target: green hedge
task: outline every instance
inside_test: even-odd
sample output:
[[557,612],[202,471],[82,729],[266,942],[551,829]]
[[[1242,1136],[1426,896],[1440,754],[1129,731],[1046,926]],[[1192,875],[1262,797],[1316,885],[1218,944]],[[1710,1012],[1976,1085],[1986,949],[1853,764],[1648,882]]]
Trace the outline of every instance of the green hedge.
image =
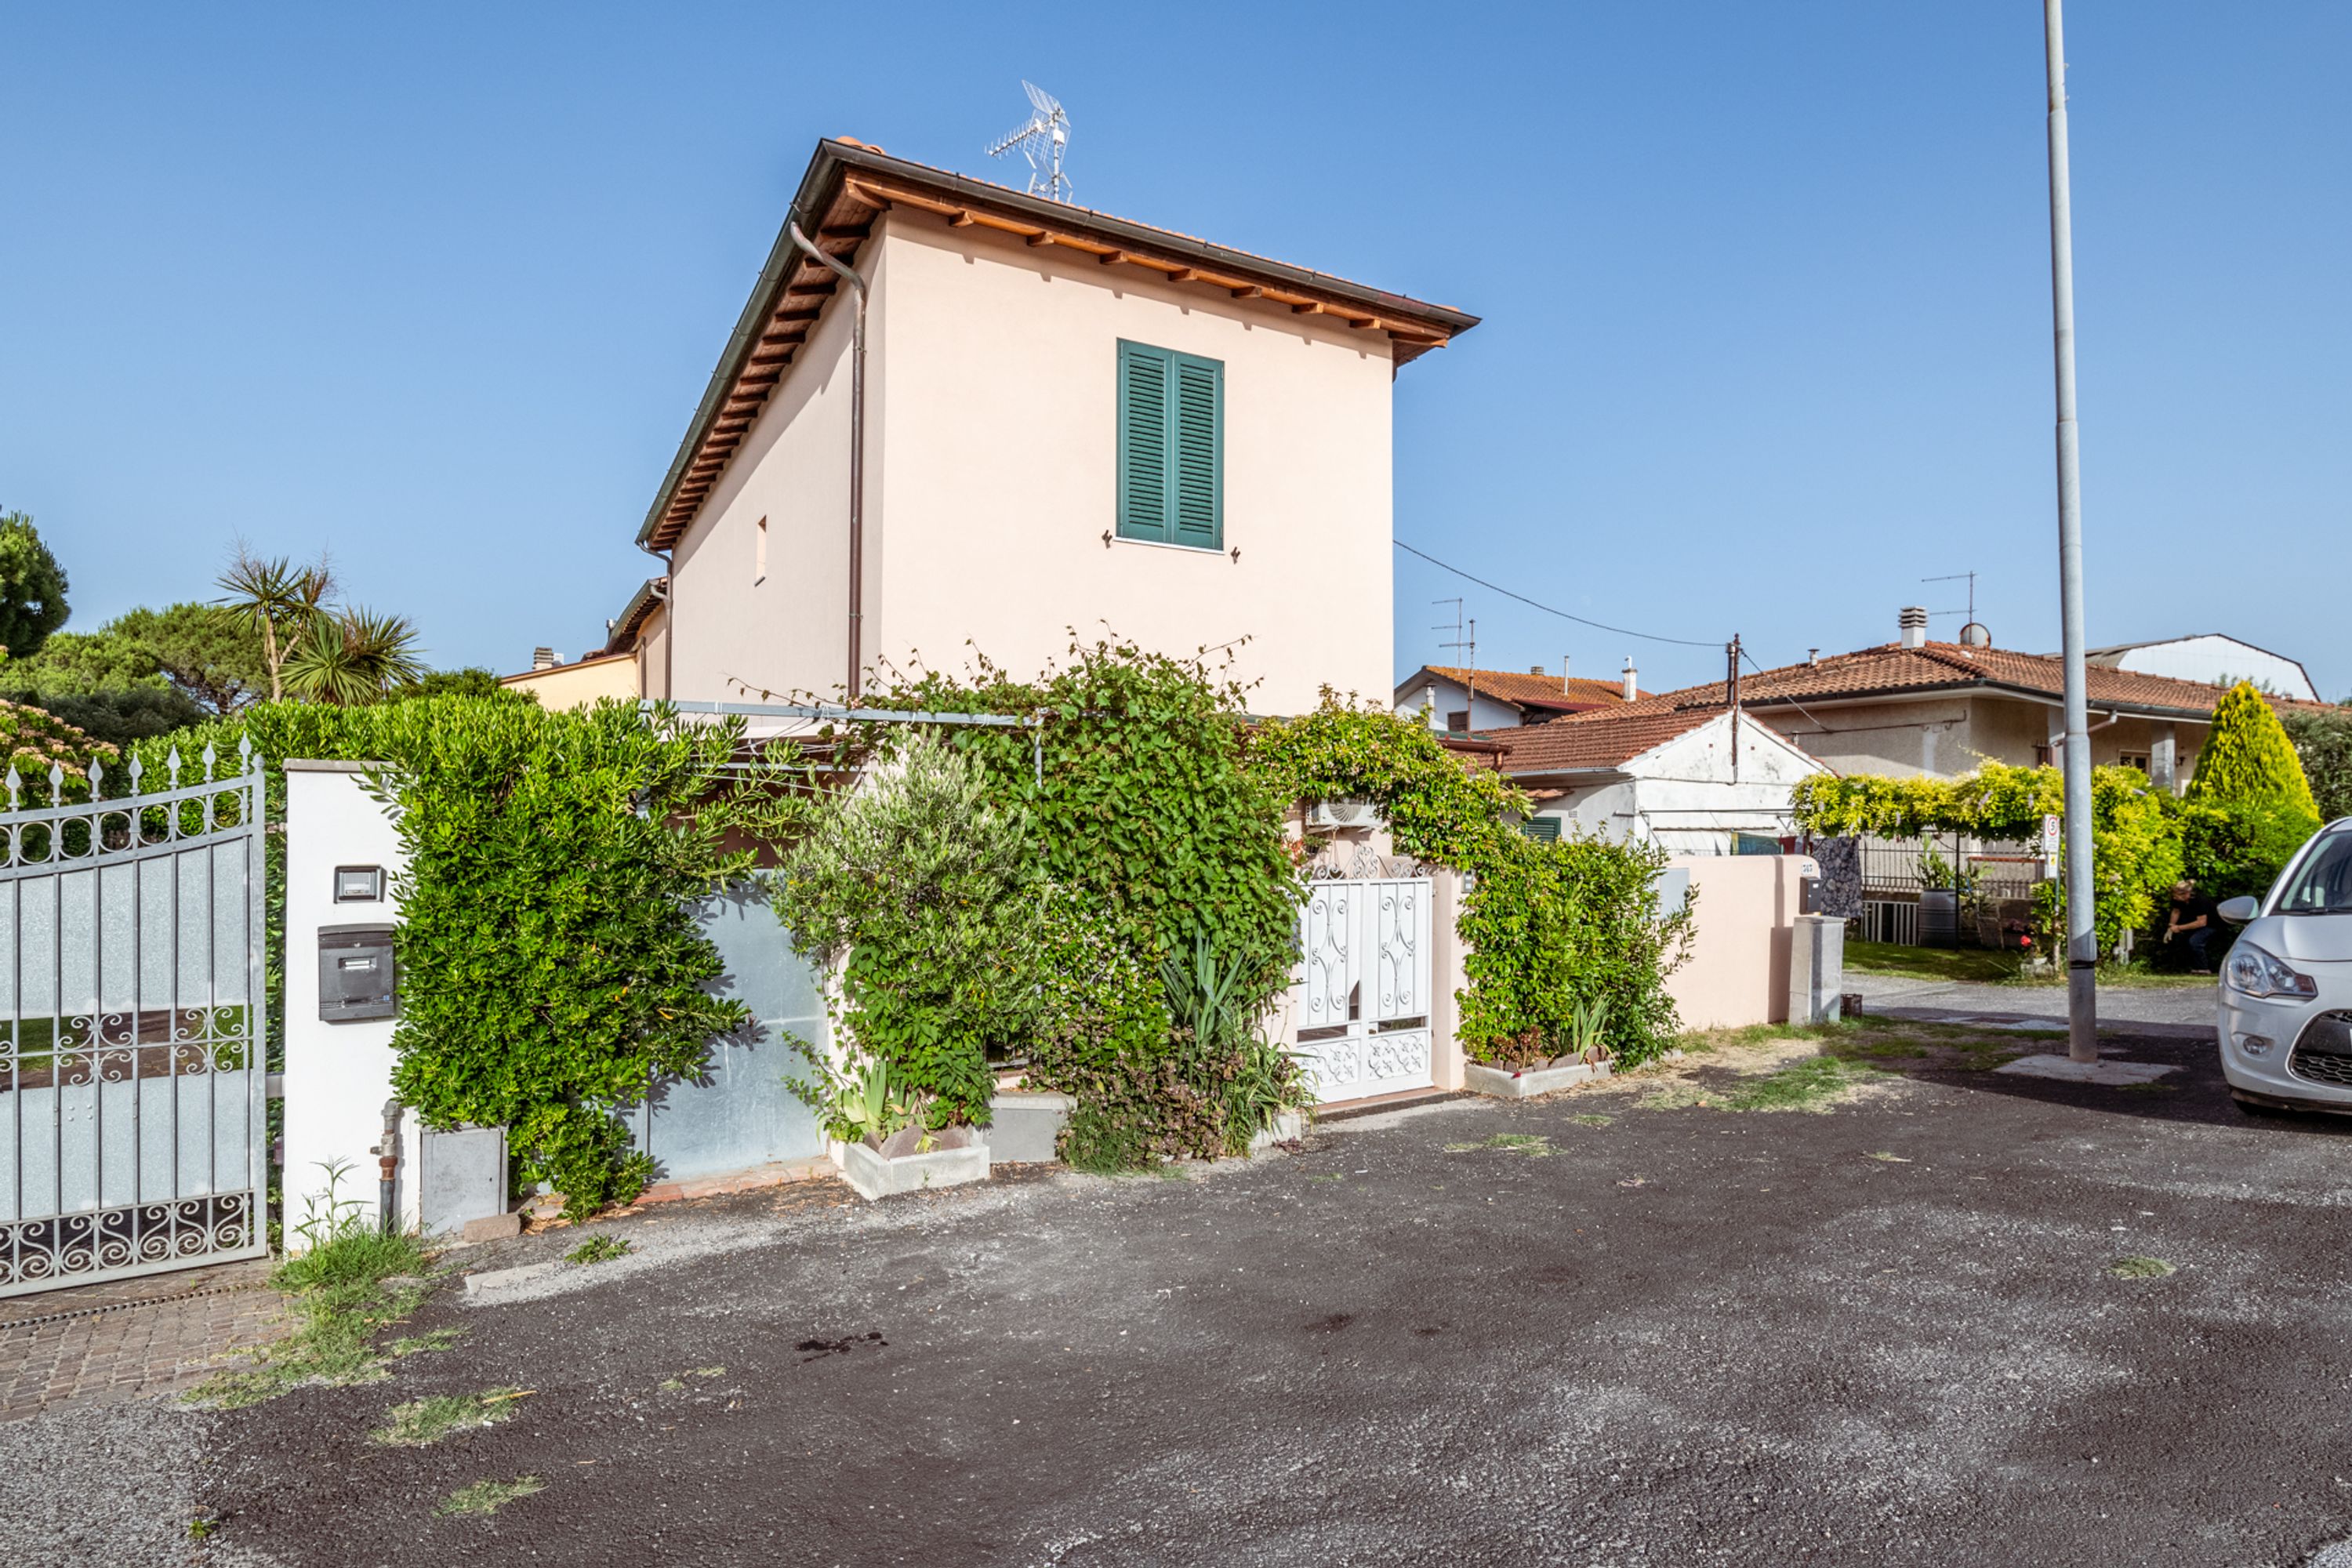
[[[152,771],[175,743],[189,761],[209,742],[228,756],[247,735],[268,763],[269,819],[283,822],[283,762],[291,757],[386,763],[368,783],[392,806],[409,867],[394,885],[403,918],[394,945],[403,977],[394,1089],[429,1125],[505,1124],[524,1181],[550,1181],[576,1213],[635,1196],[650,1173],[619,1118],[664,1075],[697,1076],[713,1037],[741,1025],[746,1010],[705,990],[722,964],[693,915],[698,900],[751,869],[749,851],[725,849],[726,836],[772,809],[720,782],[740,727],[674,728],[618,701],[563,713],[501,698],[454,696],[360,708],[273,703],[135,748]],[[283,893],[279,840],[272,834],[272,1043],[282,1038]]]

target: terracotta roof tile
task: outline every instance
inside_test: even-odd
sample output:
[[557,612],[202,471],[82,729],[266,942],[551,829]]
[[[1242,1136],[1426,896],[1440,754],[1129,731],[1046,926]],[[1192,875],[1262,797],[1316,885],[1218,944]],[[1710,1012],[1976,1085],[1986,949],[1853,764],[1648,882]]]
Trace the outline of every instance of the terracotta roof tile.
[[[1917,648],[1891,644],[1751,674],[1742,679],[1740,694],[1745,704],[1769,706],[1817,698],[1833,698],[1978,686],[2000,687],[2055,699],[2063,695],[2063,667],[2054,658],[2015,651],[1930,642]],[[2095,708],[2111,704],[2209,716],[2221,692],[2210,684],[2091,665],[2086,669],[2089,702]],[[1671,710],[1696,705],[1722,706],[1725,684],[1718,680],[1658,695],[1646,700]]]
[[1461,684],[1471,685],[1480,693],[1517,705],[1566,712],[1595,708],[1621,709],[1625,705],[1620,682],[1581,678],[1571,679],[1564,684],[1559,676],[1521,671],[1475,670],[1463,667],[1423,667],[1426,673]]
[[1488,732],[1509,746],[1503,771],[1514,774],[1612,768],[1706,723],[1725,710],[1719,701],[1711,707],[1622,709],[1614,712],[1597,710],[1556,722]]

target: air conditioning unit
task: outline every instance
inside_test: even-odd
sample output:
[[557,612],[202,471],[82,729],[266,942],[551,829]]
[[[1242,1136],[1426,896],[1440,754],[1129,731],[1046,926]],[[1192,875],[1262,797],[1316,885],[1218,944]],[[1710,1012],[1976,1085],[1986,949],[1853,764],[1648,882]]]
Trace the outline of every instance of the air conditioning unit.
[[1307,812],[1306,826],[1309,832],[1327,832],[1348,828],[1371,827],[1375,821],[1375,811],[1370,802],[1358,798],[1313,802]]

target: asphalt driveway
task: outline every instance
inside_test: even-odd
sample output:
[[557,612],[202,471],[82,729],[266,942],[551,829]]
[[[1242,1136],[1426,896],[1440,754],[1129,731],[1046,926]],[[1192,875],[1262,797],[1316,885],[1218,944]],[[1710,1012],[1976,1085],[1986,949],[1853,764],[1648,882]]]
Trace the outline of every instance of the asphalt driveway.
[[[827,1184],[668,1209],[596,1227],[635,1246],[626,1257],[470,1296],[445,1288],[408,1330],[463,1328],[456,1348],[399,1361],[392,1379],[173,1421],[212,1533],[185,1560],[299,1564],[484,1563],[2298,1563],[2352,1529],[2352,1290],[2347,1290],[2350,1145],[2336,1123],[2242,1120],[2222,1097],[2208,1045],[2169,1035],[2109,1047],[2179,1069],[2155,1089],[2085,1088],[1986,1071],[2027,1039],[1859,1081],[1824,1112],[1726,1110],[1738,1052],[1666,1086],[1626,1083],[1513,1107],[1475,1100],[1325,1128],[1301,1152],[1175,1179],[1033,1174],[866,1207]],[[503,1423],[407,1448],[369,1439],[396,1402],[516,1388]],[[436,1516],[458,1488],[530,1476],[545,1488],[486,1518]],[[12,1562],[72,1561],[46,1521],[11,1518]],[[556,1256],[576,1234],[534,1238],[466,1268]]]

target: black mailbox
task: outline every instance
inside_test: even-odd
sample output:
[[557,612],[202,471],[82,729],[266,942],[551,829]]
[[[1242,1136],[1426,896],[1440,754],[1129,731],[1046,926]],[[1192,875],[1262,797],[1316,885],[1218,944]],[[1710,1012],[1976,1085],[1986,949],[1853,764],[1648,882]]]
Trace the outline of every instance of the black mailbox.
[[323,926],[319,931],[320,1017],[324,1021],[340,1022],[388,1018],[395,1016],[395,978],[392,926],[381,924]]

